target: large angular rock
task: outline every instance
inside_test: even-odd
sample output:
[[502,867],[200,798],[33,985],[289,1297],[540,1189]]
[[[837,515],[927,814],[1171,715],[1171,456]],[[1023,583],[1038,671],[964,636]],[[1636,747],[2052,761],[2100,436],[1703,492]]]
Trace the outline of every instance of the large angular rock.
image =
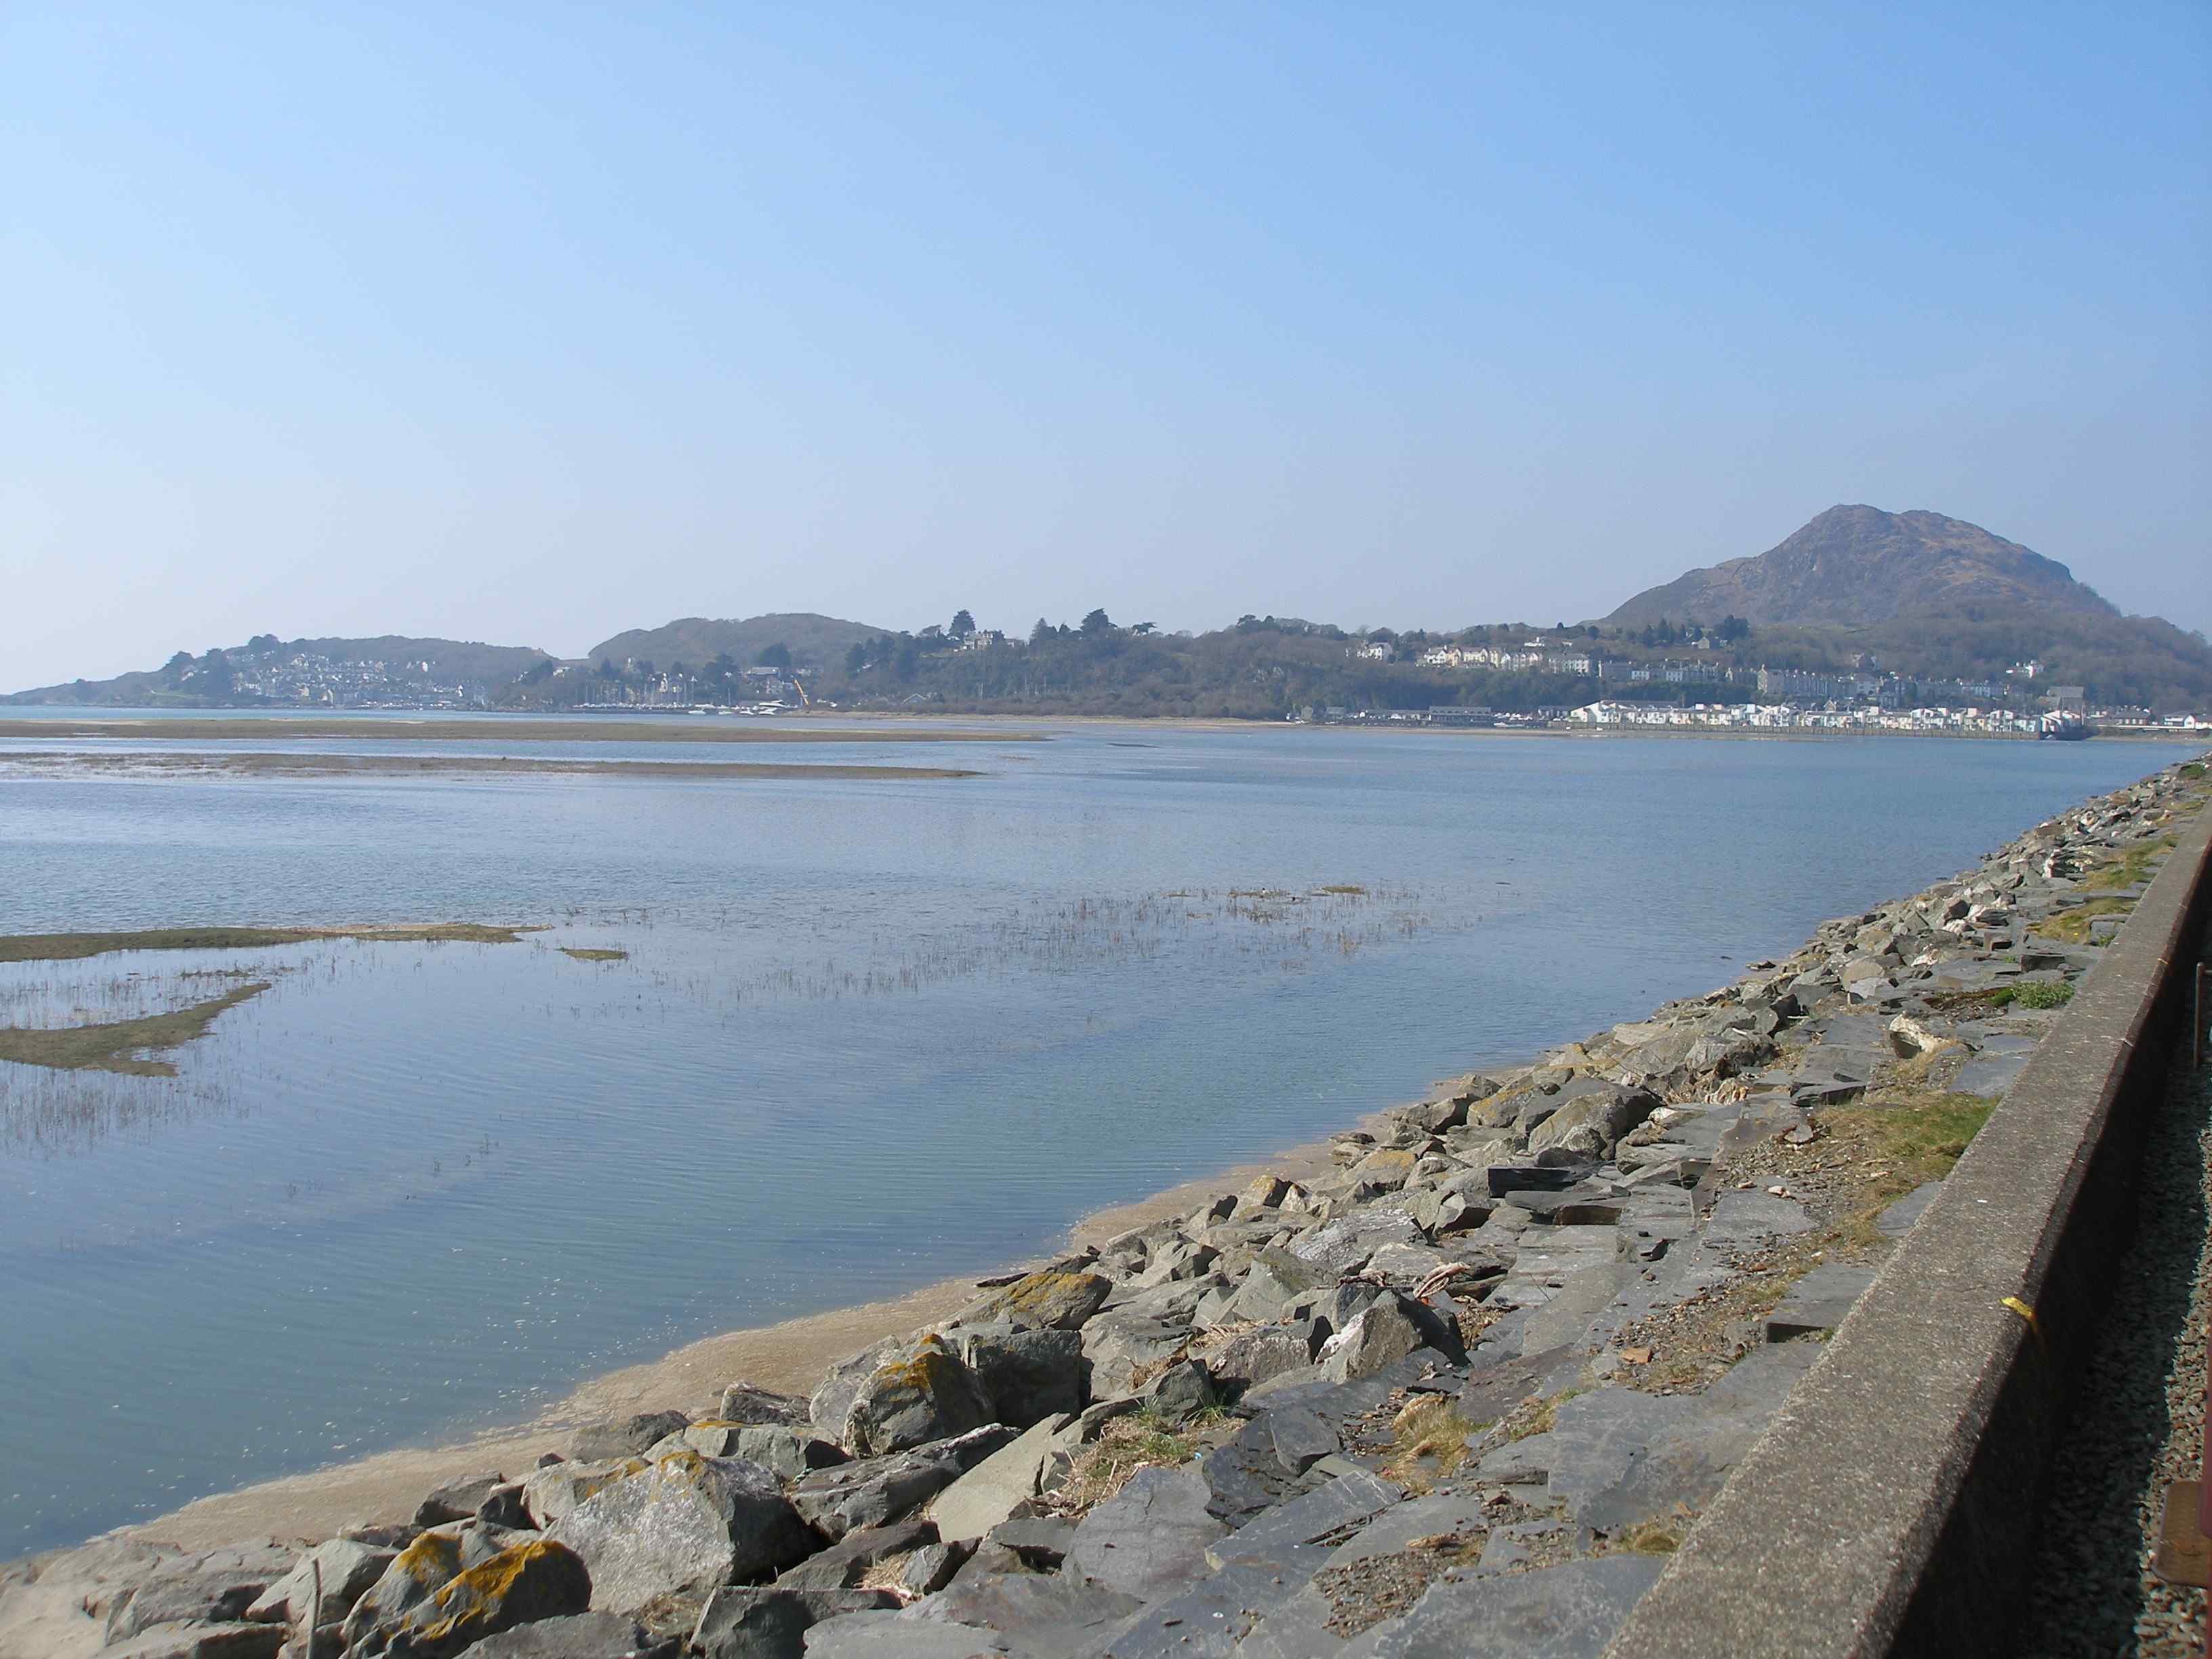
[[242,1620],[252,1604],[289,1571],[297,1559],[295,1552],[270,1542],[226,1548],[166,1562],[146,1572],[108,1611],[105,1631],[109,1642],[120,1642],[160,1626],[182,1622],[222,1623]]
[[284,1638],[283,1628],[264,1623],[185,1621],[162,1623],[100,1650],[100,1659],[276,1659]]
[[1044,1419],[976,1466],[938,1495],[928,1510],[938,1535],[953,1540],[977,1540],[1009,1517],[1018,1504],[1038,1492],[1045,1468],[1054,1450],[1056,1435],[1073,1419],[1064,1415]]
[[953,1481],[1016,1438],[1012,1430],[995,1425],[943,1443],[886,1456],[857,1461],[808,1474],[791,1486],[791,1499],[805,1522],[833,1541],[857,1528],[879,1526],[909,1515]]
[[414,1516],[414,1525],[425,1528],[474,1516],[496,1490],[508,1484],[504,1474],[495,1472],[472,1474],[446,1482],[428,1493],[419,1504]]
[[803,1659],[805,1632],[823,1620],[859,1612],[896,1610],[899,1598],[888,1591],[848,1589],[802,1589],[778,1586],[767,1588],[731,1587],[717,1590],[704,1608],[690,1638],[690,1651],[708,1659]]
[[1024,1430],[1047,1416],[1079,1412],[1085,1402],[1087,1370],[1080,1332],[1048,1327],[1023,1328],[1007,1326],[964,1332],[959,1343],[960,1356],[977,1378],[992,1405],[992,1419]]
[[1205,1551],[1228,1529],[1206,1510],[1212,1494],[1206,1482],[1191,1468],[1149,1468],[1139,1470],[1120,1493],[1093,1508],[1079,1524],[1068,1548],[1066,1571],[1141,1599],[1156,1599],[1181,1589],[1209,1571]]
[[690,1418],[681,1411],[664,1410],[604,1420],[580,1429],[572,1442],[570,1457],[577,1462],[588,1463],[617,1461],[641,1455],[659,1440],[688,1425]]
[[805,1590],[839,1590],[854,1588],[870,1570],[886,1559],[939,1542],[938,1528],[929,1521],[908,1521],[850,1532],[828,1549],[811,1556],[781,1572],[775,1582],[777,1588]]
[[1142,1605],[1138,1597],[1073,1574],[1008,1573],[964,1577],[938,1595],[910,1610],[904,1617],[911,1623],[959,1626],[1001,1636],[1013,1651],[1057,1654],[1097,1653],[1097,1643]]
[[546,1530],[592,1496],[615,1481],[643,1471],[647,1466],[643,1459],[633,1457],[601,1462],[560,1462],[534,1470],[523,1482],[523,1505],[535,1527]]
[[1084,1355],[1090,1367],[1091,1395],[1101,1401],[1133,1394],[1142,1377],[1180,1358],[1195,1335],[1189,1325],[1160,1321],[1133,1313],[1109,1312],[1094,1318],[1082,1333]]
[[854,1398],[842,1443],[859,1456],[879,1455],[961,1435],[994,1421],[992,1403],[975,1376],[939,1337],[928,1336],[904,1356],[881,1365],[862,1383]]
[[1665,1557],[1614,1554],[1529,1571],[1447,1578],[1433,1583],[1407,1613],[1371,1632],[1366,1652],[1375,1659],[1597,1659],[1634,1605],[1664,1569]]
[[495,1634],[468,1650],[469,1659],[678,1659],[678,1644],[656,1641],[632,1620],[614,1614],[586,1613],[541,1620]]
[[1582,1158],[1600,1159],[1611,1156],[1622,1136],[1641,1125],[1662,1103],[1648,1091],[1610,1088],[1571,1097],[1530,1134],[1527,1149],[1533,1156],[1555,1148]]
[[340,1623],[362,1596],[382,1577],[398,1552],[337,1538],[314,1547],[283,1578],[271,1585],[246,1610],[245,1618],[288,1623],[303,1622],[308,1616],[319,1571],[321,1624]]
[[773,1425],[793,1428],[805,1427],[810,1420],[808,1402],[802,1399],[782,1395],[739,1382],[725,1388],[717,1416],[720,1420],[755,1425]]
[[1363,1267],[1376,1251],[1388,1243],[1413,1244],[1422,1242],[1419,1227],[1402,1209],[1369,1206],[1358,1209],[1309,1231],[1288,1247],[1290,1255],[1334,1279]]
[[1337,1274],[1332,1270],[1305,1261],[1282,1249],[1272,1247],[1261,1251],[1228,1308],[1229,1314],[1236,1319],[1272,1322],[1285,1320],[1301,1303],[1308,1304],[1337,1281]]
[[593,1594],[593,1582],[579,1555],[559,1542],[540,1539],[519,1546],[458,1575],[428,1600],[404,1614],[388,1644],[388,1651],[411,1659],[450,1659],[490,1635],[541,1620],[583,1613]]
[[1459,1344],[1455,1331],[1436,1312],[1411,1297],[1389,1293],[1367,1308],[1322,1346],[1318,1361],[1325,1378],[1341,1383],[1374,1376],[1395,1361],[1425,1346],[1457,1358]]
[[1217,1346],[1208,1346],[1203,1352],[1204,1362],[1217,1387],[1231,1395],[1310,1364],[1324,1336],[1312,1319],[1293,1323],[1261,1325],[1243,1330]]
[[662,1456],[693,1451],[706,1456],[735,1458],[761,1465],[786,1480],[796,1480],[811,1470],[830,1467],[846,1460],[844,1450],[800,1429],[778,1425],[757,1425],[719,1421],[697,1422],[657,1443],[647,1454],[646,1462],[656,1462]]
[[1236,1563],[1259,1565],[1291,1561],[1299,1551],[1343,1534],[1346,1529],[1367,1522],[1397,1504],[1405,1493],[1398,1486],[1362,1471],[1348,1474],[1256,1517],[1245,1526],[1208,1547],[1208,1563],[1218,1569]]
[[801,1559],[819,1544],[771,1473],[754,1464],[692,1455],[665,1458],[646,1471],[614,1483],[588,1499],[550,1529],[548,1537],[574,1550],[590,1570],[592,1610],[633,1613],[658,1596],[696,1592],[776,1571]]

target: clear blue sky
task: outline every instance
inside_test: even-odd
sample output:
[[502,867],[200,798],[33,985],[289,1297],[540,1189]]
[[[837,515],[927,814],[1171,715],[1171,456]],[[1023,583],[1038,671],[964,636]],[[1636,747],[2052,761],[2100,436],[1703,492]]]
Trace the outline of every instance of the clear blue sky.
[[1838,501],[1950,512],[2067,562],[2124,608],[2211,625],[2212,6],[1227,5],[113,5],[0,7],[0,560],[20,612],[9,684],[137,667],[256,633],[436,633],[579,651],[623,626],[796,608],[914,628],[965,606],[1010,629],[1104,605],[1120,619],[1203,628],[1252,611],[1397,627],[1585,617],[1690,566],[1763,550]]

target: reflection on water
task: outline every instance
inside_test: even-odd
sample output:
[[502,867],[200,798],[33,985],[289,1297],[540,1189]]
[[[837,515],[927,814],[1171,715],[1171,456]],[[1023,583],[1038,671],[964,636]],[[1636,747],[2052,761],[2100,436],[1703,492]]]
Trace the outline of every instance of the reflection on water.
[[[174,1079],[0,1065],[0,1557],[79,1536],[215,1488],[530,1408],[579,1376],[706,1333],[873,1297],[1045,1249],[1080,1213],[1340,1126],[1440,1076],[1578,1035],[1727,977],[1739,961],[1795,947],[1811,924],[1949,872],[2051,811],[2159,763],[2145,747],[1874,742],[1791,744],[1464,741],[1363,733],[1158,732],[1139,750],[1076,730],[959,787],[850,781],[664,785],[567,779],[301,781],[21,781],[0,785],[0,931],[475,920],[548,924],[515,945],[326,940],[271,949],[0,965],[0,1025],[45,1028],[162,1016],[251,982],[270,987],[173,1050]],[[927,750],[891,744],[866,757],[927,764]],[[563,950],[623,950],[623,961],[574,961]]]

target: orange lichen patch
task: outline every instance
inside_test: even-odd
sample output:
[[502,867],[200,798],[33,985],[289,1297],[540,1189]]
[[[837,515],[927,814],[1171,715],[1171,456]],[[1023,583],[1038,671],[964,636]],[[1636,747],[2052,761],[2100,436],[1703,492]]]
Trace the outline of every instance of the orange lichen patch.
[[1015,1315],[1049,1326],[1071,1329],[1098,1308],[1110,1287],[1110,1281],[1091,1273],[1044,1271],[1028,1274],[962,1316],[982,1323],[997,1316]]
[[412,1652],[456,1652],[497,1630],[567,1612],[580,1611],[590,1596],[589,1576],[580,1559],[560,1542],[540,1539],[515,1547],[453,1577],[410,1622],[416,1626]]
[[394,1565],[427,1588],[443,1584],[453,1578],[459,1570],[460,1547],[459,1540],[452,1536],[426,1532],[410,1543],[395,1559]]

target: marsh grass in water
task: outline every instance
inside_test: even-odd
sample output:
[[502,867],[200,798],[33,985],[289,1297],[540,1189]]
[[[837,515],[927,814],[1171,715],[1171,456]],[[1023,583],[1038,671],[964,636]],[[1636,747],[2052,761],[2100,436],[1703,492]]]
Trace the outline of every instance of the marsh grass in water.
[[160,1014],[112,1022],[54,1028],[0,1028],[0,1060],[67,1070],[96,1070],[150,1078],[174,1078],[177,1067],[167,1060],[142,1057],[149,1052],[173,1049],[204,1036],[220,1014],[270,989],[270,981],[254,981],[213,999]]
[[112,952],[263,949],[335,939],[394,942],[514,943],[538,927],[489,926],[472,923],[430,924],[331,928],[226,927],[163,928],[118,933],[74,933],[0,936],[0,963],[76,960]]
[[575,961],[591,963],[608,963],[629,960],[629,951],[613,948],[558,946],[560,953]]

